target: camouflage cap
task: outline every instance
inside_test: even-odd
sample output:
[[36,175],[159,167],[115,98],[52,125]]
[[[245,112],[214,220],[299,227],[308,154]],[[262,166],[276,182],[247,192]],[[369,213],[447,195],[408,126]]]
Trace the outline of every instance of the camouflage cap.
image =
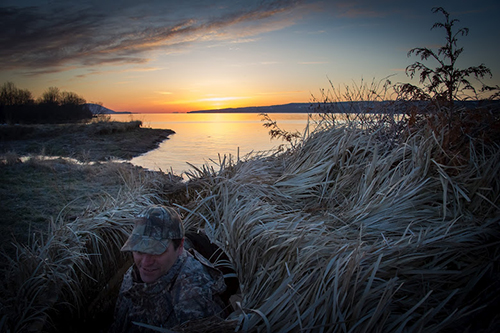
[[184,228],[180,217],[173,208],[157,205],[148,208],[139,215],[131,235],[121,249],[121,251],[130,251],[154,254],[162,254],[168,248],[171,239],[182,239],[184,236]]

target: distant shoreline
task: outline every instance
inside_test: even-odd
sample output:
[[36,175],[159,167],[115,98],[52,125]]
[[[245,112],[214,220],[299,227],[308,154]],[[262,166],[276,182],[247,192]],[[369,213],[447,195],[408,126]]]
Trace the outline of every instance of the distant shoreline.
[[[307,113],[311,114],[318,113],[324,113],[329,107],[333,106],[337,107],[338,113],[354,113],[358,110],[362,109],[367,113],[379,113],[384,108],[384,104],[389,104],[396,101],[359,101],[357,102],[345,102],[323,103],[293,103],[281,105],[245,107],[237,108],[230,108],[207,110],[190,111],[186,113],[193,113],[197,114],[202,113],[297,113]],[[466,108],[472,108],[477,107],[480,103],[486,101],[456,101],[456,105],[460,105]],[[405,107],[403,107],[408,105],[398,104],[401,108],[396,111],[401,114],[405,113]],[[405,103],[417,104],[422,103],[428,103],[425,101],[402,101]],[[500,101],[488,101],[488,103],[496,103],[500,104]],[[345,111],[350,110],[349,112]]]
[[[279,105],[263,106],[257,106],[234,108],[213,109],[205,110],[196,110],[185,112],[143,112],[115,111],[99,105],[89,104],[94,114],[104,114],[108,115],[119,114],[133,114],[156,113],[189,114],[228,114],[232,113],[237,114],[246,113],[248,114],[253,113],[258,114],[267,113],[271,114],[275,113],[290,114],[313,114],[329,112],[329,107],[335,107],[334,112],[339,113],[357,113],[357,110],[362,110],[366,113],[379,113],[385,108],[384,104],[394,103],[396,101],[360,101],[356,102],[312,103],[292,103]],[[394,112],[402,114],[406,112],[405,108],[410,102],[411,104],[428,103],[425,101],[398,101],[396,106],[391,106]],[[466,108],[476,108],[481,102],[494,103],[499,106],[500,101],[456,101],[456,105],[460,105]]]
[[262,106],[258,106],[235,108],[227,108],[222,109],[202,110],[190,111],[186,113],[312,113],[311,103],[291,103],[282,105]]

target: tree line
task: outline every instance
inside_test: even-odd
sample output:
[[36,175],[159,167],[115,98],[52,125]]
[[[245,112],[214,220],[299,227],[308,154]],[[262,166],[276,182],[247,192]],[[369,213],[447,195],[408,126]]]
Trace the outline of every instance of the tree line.
[[40,98],[35,99],[30,91],[26,89],[17,88],[13,82],[5,82],[0,89],[0,123],[15,124],[60,123],[66,123],[86,121],[91,119],[93,115],[84,98],[73,92],[61,91],[56,87],[50,87],[44,92]]

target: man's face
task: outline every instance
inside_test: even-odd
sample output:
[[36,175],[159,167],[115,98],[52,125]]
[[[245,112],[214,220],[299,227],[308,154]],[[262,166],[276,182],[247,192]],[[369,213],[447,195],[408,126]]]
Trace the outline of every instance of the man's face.
[[155,255],[146,253],[138,252],[133,252],[134,261],[139,270],[140,275],[143,282],[148,283],[154,282],[169,271],[171,267],[172,267],[183,250],[183,241],[176,251],[172,242],[171,241],[165,252],[159,255]]

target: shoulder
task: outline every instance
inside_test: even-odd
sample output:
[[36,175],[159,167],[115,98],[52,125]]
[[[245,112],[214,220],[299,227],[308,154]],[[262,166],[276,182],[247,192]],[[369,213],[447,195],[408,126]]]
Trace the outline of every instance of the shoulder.
[[210,262],[195,251],[190,250],[183,253],[186,258],[180,272],[176,282],[176,288],[188,290],[191,292],[196,291],[203,293],[214,294],[223,292],[226,287],[224,281],[223,274],[210,263]]
[[204,270],[209,274],[211,278],[214,282],[212,286],[214,293],[221,293],[226,290],[226,286],[223,273],[217,268],[207,259],[200,254],[196,250],[192,249],[193,254],[194,258],[198,261],[204,266]]
[[[220,316],[222,312],[222,305],[216,301],[218,293],[225,290],[225,286],[222,275],[219,270],[220,279],[214,279],[210,272],[208,267],[194,257],[191,253],[184,251],[185,260],[172,291],[173,302],[177,317],[181,323],[190,320],[216,315]],[[221,289],[220,280],[223,286]]]
[[188,251],[184,251],[185,260],[178,277],[176,281],[183,281],[186,283],[195,283],[193,284],[201,283],[205,284],[206,282],[211,280],[211,277],[205,269],[203,264],[199,261]]

